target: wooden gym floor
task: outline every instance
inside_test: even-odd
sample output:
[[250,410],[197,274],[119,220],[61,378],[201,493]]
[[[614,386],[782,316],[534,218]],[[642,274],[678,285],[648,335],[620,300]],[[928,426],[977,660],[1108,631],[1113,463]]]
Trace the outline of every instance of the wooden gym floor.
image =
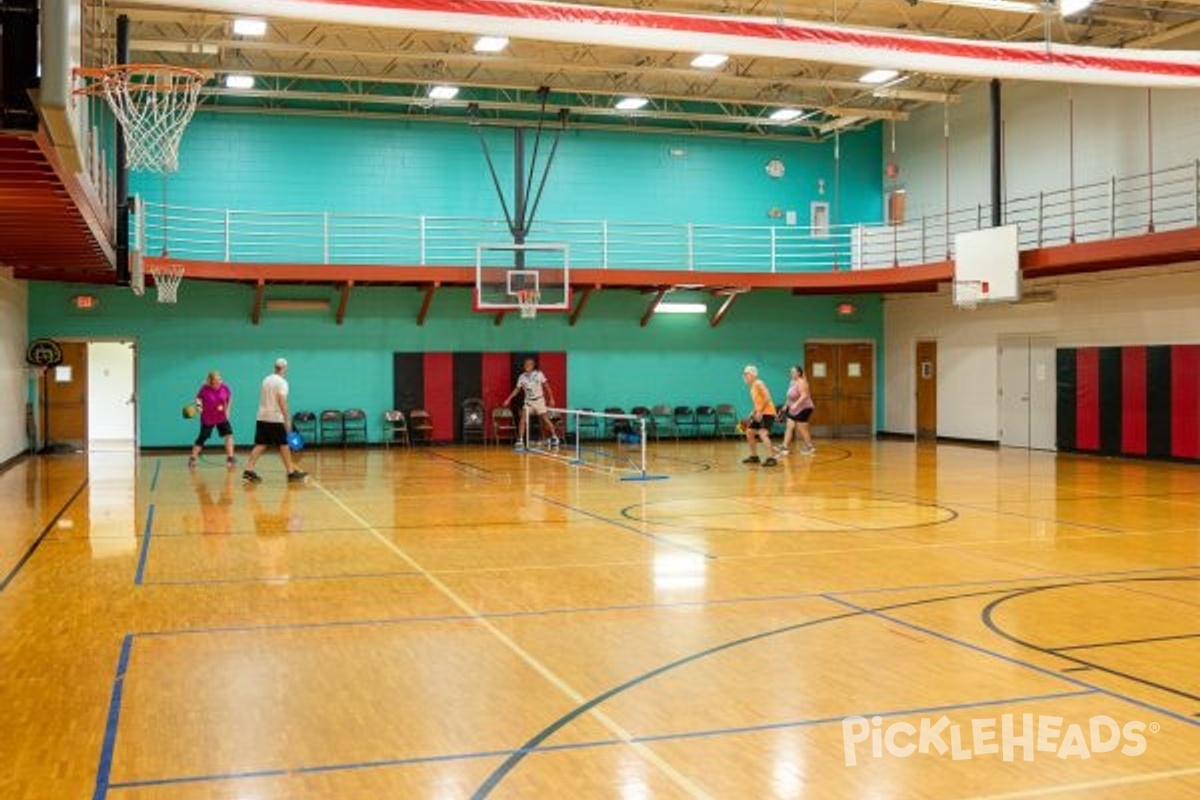
[[[654,469],[670,479],[637,483],[500,448],[445,447],[304,453],[309,483],[288,487],[277,460],[263,460],[264,484],[247,488],[212,456],[190,473],[182,455],[104,453],[25,459],[0,476],[0,699],[6,712],[0,742],[0,798],[154,800],[317,798],[937,798],[1200,798],[1200,471],[1198,467],[959,447],[859,441],[822,443],[815,459],[793,455],[775,470],[742,466],[744,443],[659,444]],[[916,746],[924,723],[928,740],[912,755],[856,738]],[[998,754],[1006,718],[1017,738]]]

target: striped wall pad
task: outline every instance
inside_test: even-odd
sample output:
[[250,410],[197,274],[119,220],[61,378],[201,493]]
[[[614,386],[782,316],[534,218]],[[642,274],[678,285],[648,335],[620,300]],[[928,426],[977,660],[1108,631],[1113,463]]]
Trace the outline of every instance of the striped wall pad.
[[[554,399],[561,405],[567,401],[567,356],[565,352],[522,353],[438,352],[395,352],[393,358],[393,408],[409,413],[414,409],[426,409],[431,415],[434,426],[432,440],[442,442],[462,440],[462,402],[470,398],[482,398],[486,411],[486,435],[491,436],[490,411],[502,402],[515,385],[525,357],[534,357],[549,380]],[[522,397],[519,393],[514,402],[514,413],[518,413]]]
[[1200,459],[1200,344],[1122,347],[1066,348],[1057,350],[1057,446],[1060,451],[1192,460]]

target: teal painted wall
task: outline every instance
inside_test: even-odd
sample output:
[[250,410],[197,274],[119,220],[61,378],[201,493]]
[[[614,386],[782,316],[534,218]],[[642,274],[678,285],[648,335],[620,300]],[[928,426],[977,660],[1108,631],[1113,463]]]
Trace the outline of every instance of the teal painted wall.
[[[139,421],[142,446],[182,446],[195,437],[195,423],[180,419],[179,408],[192,397],[209,369],[219,369],[235,392],[234,422],[239,444],[251,441],[258,386],[277,356],[289,358],[293,410],[362,407],[369,411],[372,439],[379,437],[379,417],[392,403],[392,354],[396,351],[491,351],[564,350],[569,354],[569,406],[733,403],[742,410],[749,404],[740,373],[745,363],[756,363],[775,393],[783,394],[788,366],[802,359],[805,339],[870,339],[876,342],[876,420],[883,420],[882,306],[878,296],[856,296],[860,314],[855,322],[837,322],[833,310],[838,298],[827,296],[801,297],[782,291],[757,290],[738,299],[724,322],[713,330],[704,316],[656,316],[645,329],[637,324],[650,299],[632,291],[603,291],[592,298],[575,328],[561,315],[544,314],[533,322],[510,317],[498,328],[490,317],[473,313],[467,289],[443,290],[436,295],[425,327],[414,323],[423,294],[407,288],[354,288],[345,324],[336,326],[332,312],[264,312],[260,326],[249,323],[254,291],[246,286],[184,281],[177,305],[159,305],[150,293],[139,299],[125,289],[44,282],[29,283],[29,337],[128,337],[138,341]],[[322,297],[337,302],[332,290],[316,287],[269,288],[268,297]],[[87,313],[71,308],[70,298],[82,291],[99,296],[99,307]]]
[[[468,126],[390,120],[229,114],[199,112],[183,136],[180,170],[169,178],[167,189],[169,204],[225,209],[345,212],[502,218],[475,129]],[[837,202],[835,207],[835,142],[808,143],[569,130],[563,135],[538,216],[544,220],[590,220],[767,225],[770,208],[798,210],[801,224],[807,224],[809,201],[829,200],[836,222],[877,222],[882,219],[881,126],[841,136]],[[512,134],[504,129],[483,128],[502,184],[511,198]],[[162,196],[164,183],[159,176],[135,172],[131,190],[155,202]],[[783,159],[787,169],[782,179],[768,178],[764,166],[772,158]],[[544,164],[550,141],[547,137],[540,155]],[[526,146],[527,159],[532,157],[532,134]],[[825,181],[825,195],[817,194],[820,180]]]

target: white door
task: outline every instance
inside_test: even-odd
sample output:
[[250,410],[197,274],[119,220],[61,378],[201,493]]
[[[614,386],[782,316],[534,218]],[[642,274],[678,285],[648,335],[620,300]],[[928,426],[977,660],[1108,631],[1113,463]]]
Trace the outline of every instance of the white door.
[[999,394],[1000,444],[1004,446],[1028,448],[1030,440],[1030,385],[1029,342],[1028,337],[1001,338],[999,348]]
[[1052,451],[1056,449],[1056,424],[1057,402],[1056,363],[1056,342],[1051,338],[1031,338],[1029,345],[1030,381],[1030,401],[1029,405],[1030,421],[1029,448]]
[[88,342],[88,449],[123,449],[135,447],[136,434],[135,360],[136,346],[130,341],[112,342]]
[[1051,450],[1055,450],[1056,430],[1056,397],[1055,342],[1050,338],[1018,336],[1001,338],[999,348],[999,395],[1000,443],[1004,446]]

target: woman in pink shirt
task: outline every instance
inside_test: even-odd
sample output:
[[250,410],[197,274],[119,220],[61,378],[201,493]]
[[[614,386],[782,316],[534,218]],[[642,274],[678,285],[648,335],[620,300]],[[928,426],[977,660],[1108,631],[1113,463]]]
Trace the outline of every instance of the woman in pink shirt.
[[218,371],[214,370],[208,373],[207,379],[198,392],[196,398],[196,405],[200,411],[200,432],[194,443],[188,462],[189,468],[195,468],[198,457],[204,445],[210,437],[214,428],[224,440],[227,467],[234,468],[237,463],[234,453],[233,431],[229,419],[231,404],[231,390],[222,381]]

